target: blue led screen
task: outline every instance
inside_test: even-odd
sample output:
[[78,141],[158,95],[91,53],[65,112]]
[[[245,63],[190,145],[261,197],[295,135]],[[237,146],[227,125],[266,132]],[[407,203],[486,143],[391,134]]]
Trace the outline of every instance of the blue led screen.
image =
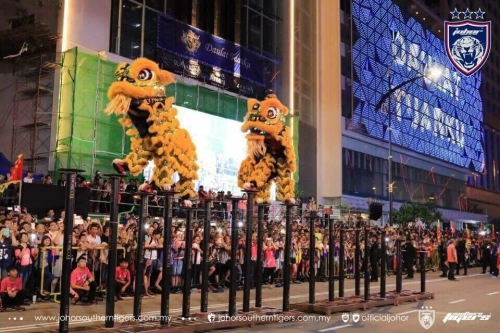
[[[425,29],[411,17],[407,22],[403,17],[399,8],[389,0],[353,0],[353,15],[358,37],[353,46],[353,64],[356,76],[353,82],[353,91],[357,104],[353,114],[353,122],[363,126],[369,135],[381,139],[388,140],[388,120],[387,111],[391,112],[393,129],[392,142],[412,150],[467,168],[472,166],[475,171],[482,171],[484,159],[484,144],[482,124],[482,102],[479,90],[481,83],[481,76],[480,72],[468,77],[463,75],[453,67],[444,49],[443,41]],[[374,110],[384,94],[394,87],[415,77],[416,81],[406,84],[388,97],[380,110]],[[419,76],[430,72],[430,68],[440,68],[442,74],[438,79]]]

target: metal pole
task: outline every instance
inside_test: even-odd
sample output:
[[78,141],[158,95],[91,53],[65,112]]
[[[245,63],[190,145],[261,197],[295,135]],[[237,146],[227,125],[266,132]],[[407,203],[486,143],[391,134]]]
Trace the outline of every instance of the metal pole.
[[[313,214],[310,218],[309,231],[310,236],[309,243],[309,266],[310,264],[309,271],[309,303],[314,305],[315,301],[315,261],[314,263],[315,255],[315,215],[317,214]],[[315,212],[310,212],[313,213]]]
[[231,263],[231,273],[230,288],[228,316],[236,316],[236,301],[237,281],[236,277],[237,271],[237,264],[236,257],[238,242],[237,210],[238,202],[242,199],[233,197],[231,198],[232,204],[232,210],[231,233],[231,247],[230,251]]
[[[388,179],[389,185],[388,183],[389,199],[389,225],[392,226],[393,224],[392,218],[393,208],[393,186],[392,181],[393,183],[392,168],[392,113],[390,108],[391,104],[391,98],[389,94],[388,107],[387,111],[388,113]],[[390,69],[388,73],[389,86],[389,90],[391,90],[391,74]]]
[[162,268],[162,287],[161,296],[160,319],[160,325],[164,326],[168,324],[168,318],[170,306],[170,300],[171,278],[172,273],[171,268],[171,260],[172,226],[172,208],[173,196],[179,192],[173,191],[162,192],[165,196],[163,217],[164,219],[163,231]]
[[381,236],[382,237],[381,244],[381,271],[380,292],[380,298],[385,298],[386,296],[386,267],[387,263],[386,242],[386,231],[382,229]]
[[426,291],[425,278],[426,274],[425,265],[425,261],[427,253],[426,251],[420,251],[420,262],[421,288],[421,293],[425,293]]
[[345,230],[343,226],[342,226],[340,230],[340,242],[339,263],[339,296],[340,298],[344,297],[344,280],[345,276],[344,271],[344,267],[345,245]]
[[144,281],[144,254],[145,232],[144,228],[146,219],[148,214],[148,195],[145,193],[139,193],[140,195],[139,217],[138,234],[137,240],[136,259],[136,265],[135,288],[133,309],[133,313],[135,320],[138,320],[141,315],[142,300],[142,296]]
[[203,233],[202,252],[203,260],[201,264],[202,274],[201,302],[200,312],[204,313],[208,313],[208,304],[209,274],[209,266],[208,262],[209,258],[210,229],[211,205],[212,199],[205,199],[205,204],[204,209],[205,211]]
[[245,193],[247,193],[247,203],[246,226],[246,236],[244,258],[245,269],[244,274],[243,307],[243,312],[250,312],[250,290],[252,283],[253,274],[252,270],[251,259],[253,220],[253,212],[254,196],[257,191],[250,190],[246,190]]
[[262,291],[263,269],[263,253],[262,255],[263,241],[262,239],[263,231],[264,213],[265,207],[270,206],[267,204],[258,204],[258,215],[257,238],[257,250],[256,275],[255,290],[256,288],[255,296],[256,294],[255,307],[260,308],[262,305]]
[[330,218],[329,223],[329,241],[328,245],[329,249],[328,251],[329,271],[329,301],[334,301],[334,267],[335,263],[334,259],[335,251],[334,226],[334,220]]
[[402,289],[402,262],[401,257],[402,253],[401,248],[401,239],[397,239],[396,242],[396,250],[397,262],[396,281],[396,291],[397,293],[401,293]]
[[360,296],[360,231],[359,226],[356,226],[355,235],[355,254],[354,265],[355,285],[355,296]]
[[183,266],[184,267],[183,286],[183,296],[182,317],[186,319],[190,319],[190,303],[191,289],[192,267],[192,253],[191,255],[192,248],[192,244],[193,240],[191,226],[192,219],[193,209],[192,207],[186,207],[187,215],[185,231],[185,250]]
[[290,311],[290,281],[291,277],[290,268],[290,257],[292,249],[291,240],[292,242],[292,208],[296,205],[290,204],[286,204],[286,225],[284,262],[283,274],[284,278],[283,285],[283,291],[282,310],[285,312]]
[[[364,259],[364,297],[365,301],[369,301],[370,287],[370,270],[369,263],[370,249],[368,245],[369,239],[369,230],[365,225],[364,232],[364,237],[365,249],[364,254],[365,252]],[[377,267],[373,268],[372,266],[372,269],[377,269]]]
[[110,215],[110,232],[109,241],[108,268],[106,295],[106,308],[105,327],[110,328],[114,327],[115,304],[116,282],[117,253],[118,231],[118,217],[119,205],[120,179],[124,176],[117,174],[105,174],[104,176],[110,177],[112,184],[112,195],[110,204],[111,208]]
[[74,220],[75,206],[75,190],[76,176],[78,172],[82,172],[85,170],[73,169],[60,169],[61,172],[65,172],[67,181],[66,185],[65,216],[65,223],[63,243],[63,247],[61,285],[60,316],[59,325],[59,331],[64,333],[69,332],[69,316],[70,280],[72,261],[72,236]]

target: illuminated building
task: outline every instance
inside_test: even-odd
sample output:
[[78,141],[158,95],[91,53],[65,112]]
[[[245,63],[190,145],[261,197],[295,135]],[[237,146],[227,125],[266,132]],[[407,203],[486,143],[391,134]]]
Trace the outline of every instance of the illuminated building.
[[[444,50],[442,38],[425,19],[415,17],[404,7],[390,1],[354,1],[341,1],[341,27],[342,115],[344,120],[342,126],[342,199],[326,197],[326,202],[347,204],[360,210],[367,210],[366,198],[376,198],[385,202],[384,213],[388,212],[387,200],[389,187],[387,166],[388,112],[392,115],[393,162],[392,166],[395,209],[403,202],[419,201],[424,202],[434,201],[440,208],[446,220],[453,220],[459,228],[463,222],[485,221],[485,211],[474,209],[466,193],[467,181],[483,171],[488,158],[489,147],[485,146],[485,131],[482,124],[485,98],[481,90],[482,76],[477,74],[468,78],[459,74],[451,65]],[[421,77],[397,90],[383,104],[381,110],[374,110],[383,95],[393,87],[422,75],[435,66],[442,68],[443,75],[436,81]],[[351,46],[353,62],[351,66]]]

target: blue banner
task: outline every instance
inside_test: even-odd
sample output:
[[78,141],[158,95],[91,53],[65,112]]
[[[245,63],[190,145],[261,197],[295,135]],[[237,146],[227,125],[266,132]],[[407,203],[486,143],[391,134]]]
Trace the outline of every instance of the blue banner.
[[164,51],[172,53],[180,57],[191,60],[195,60],[202,64],[218,68],[223,71],[264,86],[271,78],[273,66],[275,60],[270,59],[231,42],[205,32],[184,23],[166,15],[159,15],[158,20],[157,47]]

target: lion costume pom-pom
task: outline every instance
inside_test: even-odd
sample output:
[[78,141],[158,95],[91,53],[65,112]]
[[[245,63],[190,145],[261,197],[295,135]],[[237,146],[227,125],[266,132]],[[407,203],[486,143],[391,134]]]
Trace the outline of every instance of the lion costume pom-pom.
[[246,133],[247,145],[247,157],[241,164],[238,174],[238,186],[243,189],[257,189],[256,202],[261,203],[270,201],[270,188],[273,180],[277,185],[277,200],[294,203],[294,191],[295,183],[291,176],[296,169],[296,161],[290,129],[285,123],[285,118],[289,111],[277,98],[271,90],[263,101],[248,99],[248,111],[241,129]]
[[171,105],[175,100],[171,97],[166,99],[165,86],[174,82],[174,76],[167,71],[161,70],[157,64],[145,58],[139,58],[130,64],[124,63],[120,64],[115,73],[116,81],[109,88],[108,95],[110,102],[104,111],[107,114],[115,114],[121,117],[118,121],[125,129],[131,141],[131,152],[122,160],[113,160],[113,168],[124,175],[127,171],[136,176],[145,169],[151,159],[155,165],[151,181],[164,190],[169,190],[173,182],[173,176],[176,171],[180,180],[176,187],[182,197],[187,198],[193,198],[195,194],[193,181],[198,179],[198,170],[196,149],[188,132],[184,129],[180,128],[176,109]]

